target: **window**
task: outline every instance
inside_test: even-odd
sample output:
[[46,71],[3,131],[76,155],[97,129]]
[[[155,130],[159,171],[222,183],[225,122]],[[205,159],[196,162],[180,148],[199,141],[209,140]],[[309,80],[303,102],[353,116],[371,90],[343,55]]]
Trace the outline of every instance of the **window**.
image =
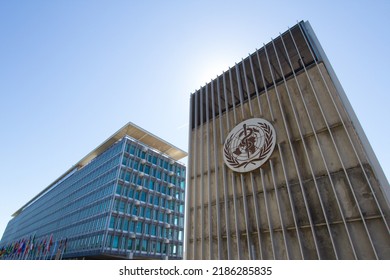
[[139,222],[137,224],[136,232],[138,233],[142,233],[142,224],[143,223]]
[[146,202],[146,192],[142,191],[141,193],[141,197],[140,200],[144,202]]
[[134,249],[133,248],[133,239],[128,239],[127,245],[127,249],[130,250]]
[[156,236],[156,225],[152,224],[150,227],[150,235]]
[[147,251],[148,243],[148,241],[147,240],[143,240],[142,243],[142,251]]
[[134,232],[135,228],[135,222],[132,221],[130,224],[130,231],[133,232]]
[[130,187],[128,192],[128,196],[129,198],[133,198],[134,190],[134,189]]
[[114,211],[118,211],[119,205],[119,201],[117,200],[114,201],[114,205],[113,209]]
[[174,219],[174,225],[176,225],[177,227],[178,223],[178,216],[175,216]]
[[130,146],[129,153],[133,155],[135,155],[135,147],[134,146]]
[[122,169],[121,168],[120,175],[120,179],[124,180],[125,174],[126,172]]
[[126,239],[123,237],[119,240],[121,240],[120,243],[120,248],[121,250],[125,249],[126,244],[124,243],[126,243]]
[[150,224],[146,223],[145,226],[145,234],[149,234],[149,232]]
[[119,212],[124,212],[125,206],[125,205],[124,201],[120,201],[119,206]]
[[150,220],[151,216],[151,208],[146,208],[145,211],[145,218],[149,218]]
[[129,187],[122,187],[122,196],[127,196],[128,188]]
[[115,217],[112,216],[110,220],[109,228],[113,229],[115,224]]
[[117,220],[116,229],[121,230],[122,222],[122,218],[117,218]]
[[124,156],[122,160],[122,164],[126,166],[128,161],[128,158]]
[[119,195],[121,195],[122,189],[122,185],[118,184],[117,186],[116,193]]
[[157,242],[156,252],[159,253],[161,253],[161,242]]
[[119,236],[114,236],[113,241],[112,248],[118,248],[119,238]]
[[123,228],[124,231],[128,231],[129,224],[129,220],[128,219],[124,219]]
[[158,211],[157,210],[153,210],[153,220],[157,220],[158,215]]
[[107,235],[106,246],[109,247],[111,246],[111,238],[112,236],[111,235]]
[[149,182],[149,187],[147,187],[151,190],[155,189],[154,188],[154,182],[155,181],[151,180]]
[[125,180],[126,182],[130,182],[130,172],[126,172],[125,176]]

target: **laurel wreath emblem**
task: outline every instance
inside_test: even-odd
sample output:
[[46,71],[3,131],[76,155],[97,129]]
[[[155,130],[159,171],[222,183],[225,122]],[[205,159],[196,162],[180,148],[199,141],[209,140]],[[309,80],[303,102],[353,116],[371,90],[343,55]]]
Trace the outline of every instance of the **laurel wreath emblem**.
[[224,153],[227,164],[228,163],[234,168],[245,167],[249,165],[250,164],[256,164],[254,163],[265,159],[272,149],[273,145],[273,139],[274,137],[272,128],[267,124],[265,123],[258,123],[259,127],[263,130],[264,134],[264,142],[262,146],[259,151],[259,155],[257,157],[247,161],[243,162],[239,162],[235,156],[233,154],[230,147],[233,139],[234,138],[232,134],[229,139],[226,140],[226,142],[224,146]]

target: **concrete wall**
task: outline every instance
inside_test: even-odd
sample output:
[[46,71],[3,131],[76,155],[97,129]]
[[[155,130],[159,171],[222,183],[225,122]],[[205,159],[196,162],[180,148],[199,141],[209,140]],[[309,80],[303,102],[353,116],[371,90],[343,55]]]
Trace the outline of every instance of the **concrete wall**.
[[[387,186],[380,185],[335,87],[323,63],[317,61],[294,71],[292,75],[274,83],[255,95],[256,79],[260,79],[261,71],[251,70],[255,77],[251,76],[247,65],[236,65],[236,70],[244,75],[235,79],[230,70],[195,93],[191,99],[191,120],[194,124],[190,131],[188,194],[187,204],[186,253],[188,259],[390,259],[389,208],[383,191]],[[222,153],[224,140],[231,129],[242,121],[254,117],[263,118],[272,123],[276,132],[276,146],[269,160],[258,169],[247,173],[235,173],[224,164]],[[240,99],[236,99],[234,91],[239,92]],[[268,56],[268,62],[276,59]],[[242,97],[248,94],[247,100]],[[202,119],[199,123],[193,120]]]

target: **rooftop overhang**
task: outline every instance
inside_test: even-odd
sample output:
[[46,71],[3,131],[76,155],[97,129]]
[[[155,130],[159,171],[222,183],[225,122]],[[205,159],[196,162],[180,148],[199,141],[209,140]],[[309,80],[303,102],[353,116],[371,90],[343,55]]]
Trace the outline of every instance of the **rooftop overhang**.
[[13,214],[12,213],[12,217],[16,217],[18,215],[26,208],[32,203],[51,189],[51,188],[71,174],[74,170],[82,168],[92,161],[95,158],[106,150],[111,146],[124,137],[129,136],[134,139],[140,142],[153,149],[158,151],[172,159],[177,161],[187,156],[187,153],[155,135],[130,122],[129,122],[110,137],[106,140],[100,145],[88,154],[52,183],[29,201]]
[[82,159],[75,165],[78,167],[83,167],[96,157],[122,138],[127,135],[136,140],[141,142],[146,145],[160,152],[177,161],[187,156],[186,152],[176,147],[171,144],[136,125],[130,122],[129,122],[100,145]]

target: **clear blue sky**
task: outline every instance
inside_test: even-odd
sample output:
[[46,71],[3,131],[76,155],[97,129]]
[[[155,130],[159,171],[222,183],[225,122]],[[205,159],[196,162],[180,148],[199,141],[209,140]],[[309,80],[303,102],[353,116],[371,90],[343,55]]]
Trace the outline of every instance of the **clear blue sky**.
[[81,1],[1,0],[0,5],[0,190],[0,237],[11,215],[25,203],[126,123],[130,121],[187,151],[189,95],[237,62],[301,20],[308,20],[316,33],[345,91],[388,178],[390,178],[389,128],[390,112],[390,96],[389,89],[390,1],[369,0],[363,1],[252,1],[248,0],[148,1],[111,1],[85,0]]

